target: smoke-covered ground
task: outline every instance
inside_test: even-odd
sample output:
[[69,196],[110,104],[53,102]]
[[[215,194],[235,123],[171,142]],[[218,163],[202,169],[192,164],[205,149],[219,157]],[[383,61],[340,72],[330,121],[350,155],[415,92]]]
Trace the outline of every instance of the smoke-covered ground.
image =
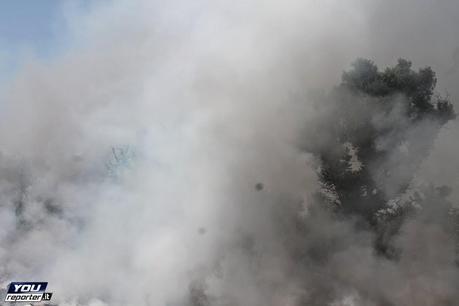
[[[338,84],[342,73],[356,57],[369,57],[382,67],[395,64],[399,56],[412,60],[415,67],[429,65],[437,72],[439,93],[459,102],[459,1],[396,1],[156,1],[100,1],[83,12],[68,4],[63,12],[71,30],[68,49],[57,58],[45,61],[29,58],[1,96],[0,131],[0,280],[4,288],[10,281],[48,281],[55,305],[255,306],[324,305],[328,306],[459,305],[459,270],[454,264],[454,240],[443,224],[447,219],[431,204],[419,217],[406,220],[393,243],[403,251],[396,261],[374,254],[374,232],[356,228],[354,218],[336,218],[326,210],[314,209],[321,186],[317,173],[320,164],[304,143],[322,143],[326,133],[312,127],[323,118],[330,120],[328,110],[316,101]],[[412,155],[422,160],[414,184],[448,185],[453,189],[448,200],[455,204],[459,197],[458,125],[453,120],[441,130],[428,157]],[[415,130],[409,135],[414,143],[425,141],[423,131]],[[389,191],[393,182],[382,182]],[[396,163],[393,170],[404,171]]]

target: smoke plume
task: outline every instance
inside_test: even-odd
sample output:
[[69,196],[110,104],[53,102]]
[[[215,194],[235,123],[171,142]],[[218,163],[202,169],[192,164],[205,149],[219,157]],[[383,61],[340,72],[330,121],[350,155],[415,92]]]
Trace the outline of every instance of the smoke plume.
[[[411,143],[411,159],[405,159],[403,150],[390,156],[383,165],[395,175],[390,181],[374,170],[373,177],[387,196],[393,198],[400,185],[409,182],[409,187],[394,203],[394,209],[406,202],[424,203],[415,215],[403,219],[391,237],[391,246],[398,251],[396,260],[375,253],[376,232],[363,226],[355,216],[337,216],[316,196],[321,193],[333,200],[333,192],[325,192],[319,176],[321,164],[312,147],[333,151],[327,128],[345,108],[331,93],[355,57],[371,58],[380,66],[394,65],[399,57],[409,58],[415,67],[431,66],[438,76],[437,92],[458,102],[459,3],[455,1],[312,1],[287,0],[283,1],[131,1],[99,1],[82,10],[67,3],[62,9],[69,28],[67,49],[51,60],[28,59],[0,97],[0,283],[4,289],[10,281],[48,281],[54,304],[69,306],[135,305],[172,306],[324,306],[457,305],[459,273],[455,260],[454,226],[440,203],[455,203],[459,196],[458,124],[452,120],[425,144],[434,123],[425,121],[403,133]],[[375,127],[393,126],[403,119],[396,100],[389,117],[371,117]],[[372,111],[351,105],[346,110],[358,122]],[[345,148],[350,155],[351,167],[358,167],[358,149],[350,144]],[[391,138],[380,137],[379,146],[392,147]],[[363,98],[350,95],[347,104]]]

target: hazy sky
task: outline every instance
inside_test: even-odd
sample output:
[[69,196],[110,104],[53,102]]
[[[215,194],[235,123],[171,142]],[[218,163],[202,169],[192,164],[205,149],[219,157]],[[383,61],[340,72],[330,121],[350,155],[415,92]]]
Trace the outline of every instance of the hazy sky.
[[[59,54],[65,48],[68,31],[65,13],[65,7],[70,5],[70,1],[46,0],[35,1],[19,0],[13,1],[0,1],[0,80],[5,81],[9,79],[23,61],[32,57],[37,57],[43,60],[48,60]],[[71,3],[72,6],[77,6],[81,8],[86,6],[87,1],[78,1],[79,4]]]

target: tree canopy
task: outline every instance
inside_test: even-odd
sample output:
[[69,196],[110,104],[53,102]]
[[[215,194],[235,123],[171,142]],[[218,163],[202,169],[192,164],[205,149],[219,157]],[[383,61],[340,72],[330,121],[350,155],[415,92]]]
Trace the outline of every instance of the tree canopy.
[[359,59],[353,63],[352,69],[343,73],[341,83],[324,103],[329,103],[327,115],[322,118],[317,128],[320,138],[307,144],[307,149],[315,153],[321,164],[319,175],[327,201],[333,202],[337,213],[355,216],[364,226],[376,229],[379,235],[376,247],[383,253],[390,253],[386,238],[395,233],[407,208],[400,205],[402,195],[406,193],[419,166],[428,154],[441,127],[456,116],[450,99],[435,95],[436,77],[435,72],[429,67],[413,70],[411,62],[400,58],[397,64],[382,71],[370,60]]
[[342,80],[342,85],[357,92],[376,97],[384,97],[396,94],[402,94],[406,96],[408,104],[407,110],[408,114],[417,119],[427,116],[431,116],[439,120],[447,121],[455,117],[452,104],[446,98],[439,98],[433,99],[434,90],[437,82],[435,72],[429,67],[422,68],[417,71],[413,71],[411,62],[404,59],[399,59],[397,65],[387,68],[382,72],[379,71],[377,66],[370,60],[366,59],[358,59],[352,65],[353,69],[343,73]]

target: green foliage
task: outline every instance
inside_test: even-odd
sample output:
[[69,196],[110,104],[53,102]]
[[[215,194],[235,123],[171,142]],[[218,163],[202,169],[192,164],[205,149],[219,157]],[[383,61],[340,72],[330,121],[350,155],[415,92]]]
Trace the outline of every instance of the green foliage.
[[421,118],[428,115],[446,121],[455,117],[452,105],[446,98],[432,98],[437,81],[435,73],[430,67],[419,69],[417,72],[412,69],[412,63],[404,59],[399,59],[396,66],[387,68],[382,72],[379,71],[377,66],[371,61],[366,59],[359,59],[352,64],[353,70],[343,73],[342,80],[342,85],[353,90],[355,92],[377,97],[382,97],[397,94],[403,94],[408,98],[409,104],[407,109],[409,114],[415,118]]
[[434,71],[429,67],[413,71],[411,61],[399,59],[397,64],[381,72],[371,60],[359,59],[352,64],[352,69],[343,73],[341,84],[328,98],[327,114],[318,125],[317,131],[321,136],[318,140],[310,142],[305,148],[309,151],[315,153],[321,162],[321,168],[319,175],[324,191],[329,197],[323,197],[326,202],[333,198],[337,213],[355,216],[365,228],[373,228],[377,234],[375,246],[378,251],[392,258],[396,253],[389,243],[400,227],[405,215],[412,213],[412,207],[399,205],[400,201],[393,200],[401,197],[407,190],[418,167],[428,154],[441,127],[456,116],[452,105],[448,98],[435,96],[434,92],[437,81]]
[[133,163],[136,158],[135,152],[128,144],[123,146],[111,147],[111,154],[110,158],[106,161],[105,165],[109,176],[113,178],[118,178],[127,170],[131,167]]

